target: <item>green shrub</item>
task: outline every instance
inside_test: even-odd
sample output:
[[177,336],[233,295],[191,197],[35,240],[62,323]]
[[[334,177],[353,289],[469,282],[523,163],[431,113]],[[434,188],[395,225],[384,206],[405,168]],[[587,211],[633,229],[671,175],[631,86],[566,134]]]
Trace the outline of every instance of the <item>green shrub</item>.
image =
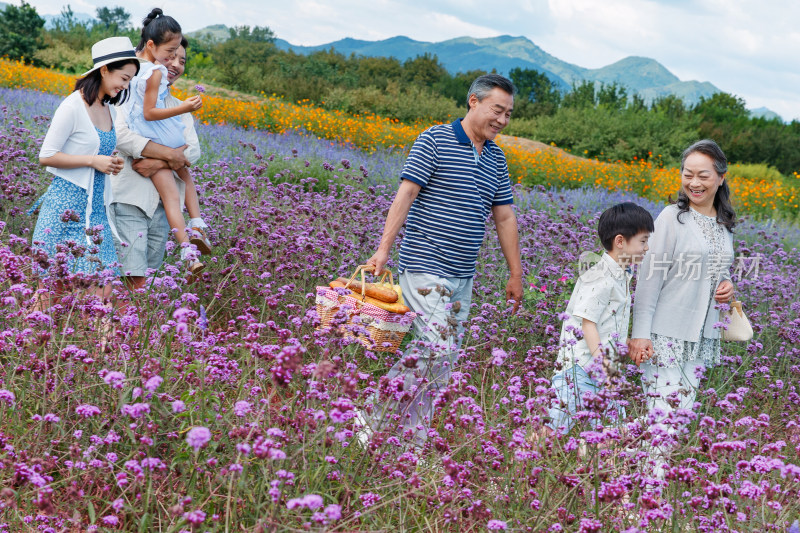
[[187,72],[192,72],[195,77],[198,77],[194,72],[205,71],[215,69],[214,61],[210,54],[199,53],[188,54],[186,66]]
[[729,175],[751,181],[765,179],[782,181],[788,185],[790,183],[788,179],[775,168],[765,163],[753,164],[737,164],[729,165],[728,171]]
[[503,131],[504,134],[518,137],[522,137],[536,140],[537,130],[537,118],[521,118],[516,116],[516,108],[515,112],[511,119],[509,124]]
[[91,68],[93,64],[90,49],[76,49],[61,41],[55,41],[48,47],[37,50],[33,56],[35,63],[51,68],[55,68],[68,73],[81,74]]
[[678,161],[684,148],[697,139],[697,132],[688,122],[676,122],[663,114],[631,109],[619,111],[602,107],[572,108],[563,107],[552,116],[541,116],[534,119],[513,120],[505,133],[531,138],[548,144],[552,143],[577,155],[611,161],[628,161],[656,156],[667,162]]
[[401,89],[399,83],[391,82],[384,91],[373,86],[349,90],[341,87],[337,87],[328,92],[323,99],[325,108],[336,109],[353,114],[361,114],[372,113],[396,119],[403,122],[411,122],[422,119],[443,122],[450,120],[464,113],[452,99],[440,96],[429,90],[412,85],[406,86]]

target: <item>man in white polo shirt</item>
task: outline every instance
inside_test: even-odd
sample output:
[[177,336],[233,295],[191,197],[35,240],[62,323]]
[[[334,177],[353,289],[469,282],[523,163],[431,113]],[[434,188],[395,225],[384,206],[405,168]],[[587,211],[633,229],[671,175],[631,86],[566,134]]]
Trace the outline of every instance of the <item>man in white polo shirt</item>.
[[380,274],[389,258],[389,254],[402,225],[406,227],[400,250],[400,283],[406,303],[412,310],[423,314],[414,324],[416,342],[382,380],[379,393],[372,398],[372,408],[358,413],[357,422],[364,426],[358,437],[364,443],[373,431],[398,422],[402,426],[404,435],[419,447],[426,441],[435,395],[448,384],[463,332],[463,322],[468,318],[477,257],[484,238],[486,219],[493,214],[501,247],[509,267],[509,279],[506,285],[506,299],[519,303],[522,297],[522,273],[517,226],[506,158],[494,139],[509,122],[513,106],[515,89],[511,81],[497,74],[486,74],[472,83],[467,96],[468,111],[465,117],[448,124],[431,127],[419,136],[412,147],[401,176],[401,184],[389,211],[378,250],[367,262]]
[[[115,242],[124,280],[130,288],[137,289],[145,286],[148,269],[158,270],[162,265],[170,229],[159,194],[149,177],[159,170],[165,168],[176,169],[193,164],[200,158],[201,153],[193,119],[189,112],[180,116],[186,127],[184,131],[186,146],[175,149],[160,145],[129,130],[125,113],[119,113],[115,126],[117,134],[117,148],[124,157],[125,161],[123,170],[111,179],[114,202],[110,210],[115,222],[120,240]],[[172,62],[167,66],[169,83],[173,84],[184,73],[188,43],[184,37]],[[180,193],[180,206],[184,203],[185,183],[175,175],[175,179]],[[165,101],[167,107],[175,107],[182,102],[169,94]]]

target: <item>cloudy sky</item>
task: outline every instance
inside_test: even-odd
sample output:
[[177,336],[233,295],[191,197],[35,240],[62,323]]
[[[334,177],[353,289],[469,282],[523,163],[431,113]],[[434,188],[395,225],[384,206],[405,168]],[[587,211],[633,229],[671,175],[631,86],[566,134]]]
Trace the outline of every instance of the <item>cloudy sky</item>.
[[[367,40],[378,40],[398,35],[434,42],[462,36],[485,37],[502,35],[525,36],[553,56],[583,67],[598,68],[632,55],[657,59],[682,80],[709,81],[722,90],[744,98],[749,108],[769,107],[787,120],[800,119],[800,0],[506,0],[502,3],[477,0],[162,0],[136,8],[129,2],[94,0],[68,0],[75,12],[93,13],[97,6],[124,5],[138,22],[155,5],[177,18],[188,32],[213,24],[269,26],[277,35],[293,44],[317,45],[348,37]],[[58,14],[67,0],[29,0],[41,14]]]

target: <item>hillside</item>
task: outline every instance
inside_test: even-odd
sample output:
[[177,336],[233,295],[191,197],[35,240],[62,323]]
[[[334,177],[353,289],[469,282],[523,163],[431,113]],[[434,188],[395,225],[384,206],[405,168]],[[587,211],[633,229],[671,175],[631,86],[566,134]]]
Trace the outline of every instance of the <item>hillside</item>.
[[[465,72],[478,69],[506,74],[514,68],[534,69],[544,73],[563,91],[568,91],[572,86],[585,80],[609,84],[615,82],[628,88],[631,94],[638,93],[648,101],[667,94],[674,94],[682,98],[689,104],[696,104],[701,97],[709,97],[718,92],[718,88],[709,82],[683,81],[654,59],[632,56],[598,69],[588,69],[562,60],[548,53],[525,37],[504,35],[490,38],[461,37],[438,42],[418,41],[401,35],[378,41],[371,41],[348,38],[316,46],[295,45],[283,39],[275,39],[279,49],[305,54],[332,49],[346,56],[391,57],[403,61],[425,54],[435,55],[450,73]],[[228,39],[227,26],[216,24],[188,34],[193,37],[208,36],[217,41]]]
[[562,90],[568,90],[574,84],[584,80],[607,84],[615,82],[628,88],[631,93],[638,93],[648,101],[666,94],[675,94],[690,104],[697,103],[701,97],[709,97],[720,90],[709,82],[683,81],[654,59],[632,56],[598,69],[587,69],[556,58],[525,37],[500,36],[489,38],[462,37],[436,43],[416,41],[407,37],[395,37],[380,41],[366,41],[349,38],[318,46],[298,46],[279,39],[275,41],[279,48],[305,54],[321,50],[333,49],[345,55],[390,56],[402,61],[425,53],[436,55],[443,65],[452,73],[478,69],[489,71],[494,69],[505,75],[514,67],[534,69],[545,73]]
[[188,36],[198,38],[202,36],[209,38],[213,41],[217,42],[226,41],[230,36],[228,27],[223,24],[215,24],[203,28],[203,29],[193,32],[186,33]]

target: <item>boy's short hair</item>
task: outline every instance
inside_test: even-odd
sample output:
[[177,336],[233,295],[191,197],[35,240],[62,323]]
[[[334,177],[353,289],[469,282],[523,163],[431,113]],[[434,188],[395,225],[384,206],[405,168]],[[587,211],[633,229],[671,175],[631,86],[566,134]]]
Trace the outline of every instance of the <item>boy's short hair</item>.
[[598,224],[598,234],[602,244],[606,251],[612,250],[615,237],[620,234],[627,240],[642,232],[654,232],[654,222],[650,212],[632,202],[624,202],[613,206],[607,209],[601,214]]

